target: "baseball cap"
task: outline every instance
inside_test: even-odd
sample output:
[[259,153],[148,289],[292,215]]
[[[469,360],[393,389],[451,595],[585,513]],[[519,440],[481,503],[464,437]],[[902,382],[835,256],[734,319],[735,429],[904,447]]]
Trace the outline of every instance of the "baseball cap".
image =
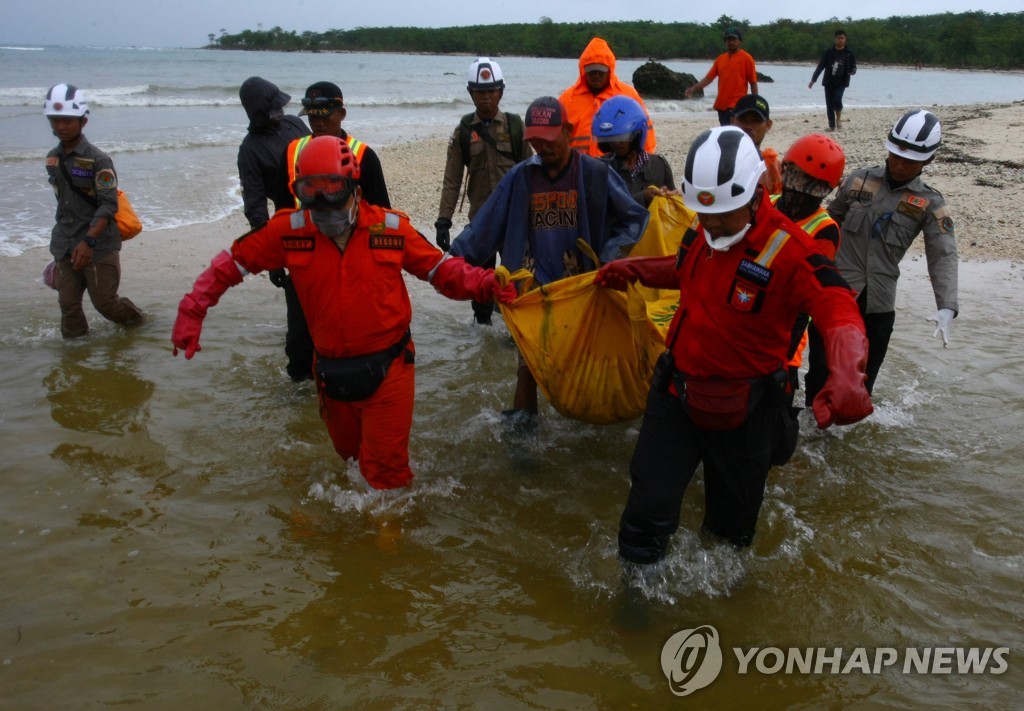
[[584,72],[597,71],[609,72],[611,70],[607,64],[599,63],[591,63],[584,66]]
[[731,37],[742,40],[742,35],[739,29],[735,27],[731,27],[726,30],[724,35],[724,39],[727,39]]
[[344,107],[342,90],[332,82],[322,81],[313,84],[308,87],[301,101],[303,108],[298,115],[307,115],[324,116],[329,114],[332,110]]
[[562,127],[565,122],[564,108],[559,100],[550,96],[544,96],[534,100],[527,109],[524,122],[525,126],[524,138],[528,140],[535,138],[547,141],[554,141],[562,134]]
[[769,118],[770,112],[768,101],[758,94],[747,94],[738,100],[733,110],[733,115],[737,117],[749,111],[753,111],[762,117],[766,122]]

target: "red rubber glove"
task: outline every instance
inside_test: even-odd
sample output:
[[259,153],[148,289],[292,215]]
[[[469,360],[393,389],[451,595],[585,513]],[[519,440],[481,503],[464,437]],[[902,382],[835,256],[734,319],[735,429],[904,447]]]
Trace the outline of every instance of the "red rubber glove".
[[622,291],[626,289],[628,284],[637,281],[650,288],[679,289],[679,282],[676,272],[676,256],[666,256],[664,257],[633,257],[620,259],[607,263],[599,269],[594,281],[599,286]]
[[448,256],[436,267],[431,283],[442,295],[455,300],[473,300],[484,303],[496,300],[502,303],[510,303],[519,296],[513,283],[502,287],[496,277],[493,269],[485,269],[469,265],[462,257],[454,257]]
[[873,406],[865,385],[866,377],[865,370],[868,354],[868,342],[862,330],[854,325],[845,325],[823,333],[827,362],[830,374],[823,388],[814,399],[812,407],[819,428],[824,429],[833,424],[846,425],[860,421],[873,412]]
[[229,251],[225,250],[214,257],[210,266],[196,279],[191,293],[184,296],[179,305],[177,318],[172,333],[173,353],[176,357],[179,348],[184,349],[185,359],[191,359],[201,348],[199,341],[203,321],[209,308],[215,305],[228,288],[242,282],[243,275]]

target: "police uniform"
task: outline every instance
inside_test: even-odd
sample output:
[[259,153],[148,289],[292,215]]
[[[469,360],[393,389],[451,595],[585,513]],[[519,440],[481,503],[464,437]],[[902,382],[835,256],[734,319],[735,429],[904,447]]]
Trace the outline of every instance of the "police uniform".
[[[927,186],[919,176],[902,186],[893,188],[888,183],[884,166],[855,171],[844,182],[828,208],[829,213],[841,227],[841,239],[835,262],[840,272],[857,294],[870,345],[867,369],[867,387],[870,392],[885,356],[895,320],[895,301],[900,262],[918,234],[924,233],[926,258],[937,307],[958,313],[958,260],[953,219],[941,193]],[[813,380],[823,383],[828,376],[816,371]],[[807,397],[814,397],[808,385]]]
[[[74,149],[66,153],[60,144],[46,156],[46,170],[57,199],[56,222],[51,233],[50,252],[56,262],[55,274],[61,313],[61,329],[63,337],[70,338],[86,335],[88,324],[82,306],[82,296],[87,290],[94,306],[100,314],[109,320],[126,325],[141,321],[142,313],[130,300],[118,296],[120,277],[119,253],[122,241],[115,219],[118,203],[117,178],[111,158],[93,145],[82,135]],[[77,244],[84,240],[90,227],[103,217],[108,220],[106,227],[97,235],[91,265],[78,271],[72,268],[71,255]],[[95,204],[75,191],[71,185],[95,200]]]
[[[449,140],[445,165],[438,219],[451,221],[457,206],[464,173],[468,172],[466,194],[469,201],[468,220],[472,220],[475,214],[486,201],[503,177],[513,166],[531,156],[533,152],[528,142],[520,139],[517,153],[510,130],[507,114],[499,110],[491,121],[485,122],[475,111],[469,122],[470,135],[468,145],[468,156],[464,152],[461,125],[456,128]],[[474,301],[473,309],[480,319],[488,322],[494,307],[492,303],[479,304]],[[496,264],[496,259],[492,258],[480,266],[492,269]]]
[[[620,521],[619,550],[624,559],[645,565],[662,558],[669,538],[678,527],[681,500],[698,464],[703,463],[706,499],[704,529],[741,547],[751,544],[770,466],[787,459],[795,443],[794,423],[788,411],[784,368],[790,347],[792,326],[799,312],[810,313],[824,331],[861,324],[853,296],[831,262],[795,224],[763,198],[747,236],[726,251],[713,251],[695,230],[684,235],[677,268],[681,302],[668,335],[675,377],[652,387],[630,469],[632,486]],[[693,413],[695,380],[725,383],[751,382],[750,395],[738,410],[743,420],[730,429],[712,429]]]

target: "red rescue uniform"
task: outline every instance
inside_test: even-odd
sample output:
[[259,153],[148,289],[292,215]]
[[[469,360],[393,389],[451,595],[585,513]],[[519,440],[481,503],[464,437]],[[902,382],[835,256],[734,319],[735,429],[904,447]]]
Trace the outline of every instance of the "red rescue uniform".
[[[236,240],[230,252],[237,263],[252,273],[285,267],[289,270],[306,317],[318,357],[346,358],[383,351],[397,344],[410,328],[411,304],[402,274],[403,270],[427,281],[446,256],[413,227],[406,215],[361,201],[357,221],[344,250],[315,227],[307,211],[279,210],[265,226]],[[413,345],[411,341],[393,362],[381,386],[367,399],[348,403],[324,396],[323,383],[319,383],[322,414],[337,452],[344,458],[358,458],[363,477],[375,488],[404,487],[413,477],[407,460],[414,399]]]
[[[847,286],[832,263],[800,228],[763,198],[752,227],[741,242],[725,252],[715,252],[700,238],[682,256],[678,270],[681,292],[680,304],[666,341],[672,344],[676,368],[685,374],[700,378],[757,378],[782,368],[788,359],[793,325],[798,313],[809,313],[824,330],[846,324],[862,324],[859,312]],[[682,326],[685,337],[675,338],[674,333]]]

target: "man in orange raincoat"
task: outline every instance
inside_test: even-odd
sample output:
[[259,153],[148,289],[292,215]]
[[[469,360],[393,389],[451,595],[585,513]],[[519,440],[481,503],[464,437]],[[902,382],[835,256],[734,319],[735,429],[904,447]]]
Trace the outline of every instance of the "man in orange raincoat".
[[591,133],[592,119],[605,100],[618,95],[625,95],[637,101],[648,115],[647,135],[644,148],[649,153],[656,153],[656,139],[653,124],[642,99],[632,86],[621,81],[615,73],[616,58],[607,42],[603,38],[595,37],[589,43],[579,58],[579,77],[575,84],[566,89],[559,98],[567,113],[567,118],[574,128],[570,141],[571,148],[595,157],[603,155]]

